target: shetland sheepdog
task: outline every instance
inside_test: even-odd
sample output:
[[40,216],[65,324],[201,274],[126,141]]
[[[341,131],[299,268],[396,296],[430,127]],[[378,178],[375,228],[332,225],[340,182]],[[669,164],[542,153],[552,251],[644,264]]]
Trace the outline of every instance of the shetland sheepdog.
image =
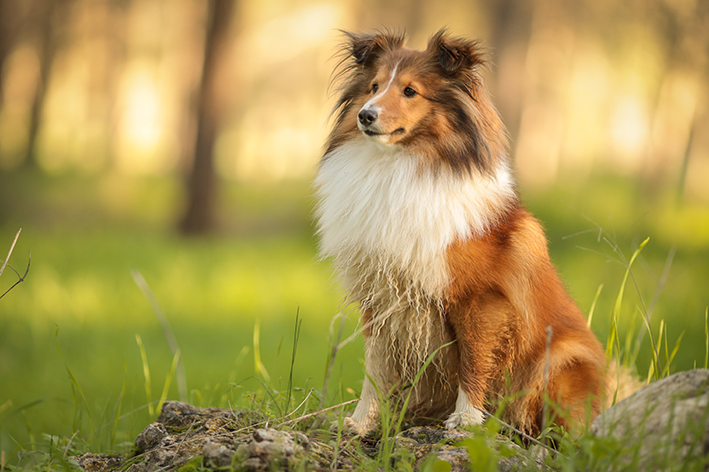
[[387,31],[370,34],[345,33],[344,58],[335,77],[340,83],[333,128],[314,180],[318,202],[316,210],[321,256],[332,258],[350,301],[359,304],[365,341],[365,377],[359,403],[345,424],[352,432],[363,436],[376,427],[380,408],[380,392],[405,391],[410,395],[409,412],[418,417],[442,418],[447,429],[483,423],[483,410],[506,397],[505,419],[525,432],[538,433],[550,411],[556,415],[556,424],[567,425],[595,417],[601,408],[600,396],[605,388],[605,358],[602,348],[551,264],[542,225],[521,206],[510,166],[506,131],[479,74],[485,62],[478,42],[456,37],[443,30],[432,36],[423,52],[406,48],[404,35]]

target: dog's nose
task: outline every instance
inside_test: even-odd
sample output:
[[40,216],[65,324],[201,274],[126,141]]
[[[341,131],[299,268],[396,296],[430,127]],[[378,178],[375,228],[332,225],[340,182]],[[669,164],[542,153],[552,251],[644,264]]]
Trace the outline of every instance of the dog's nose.
[[358,117],[359,122],[364,126],[368,126],[377,120],[378,116],[377,112],[371,109],[364,109],[359,112]]

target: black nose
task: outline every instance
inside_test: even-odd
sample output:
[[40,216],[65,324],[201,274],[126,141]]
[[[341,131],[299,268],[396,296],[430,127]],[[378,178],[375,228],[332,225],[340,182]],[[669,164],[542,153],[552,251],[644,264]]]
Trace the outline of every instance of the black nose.
[[359,112],[358,117],[359,122],[363,125],[366,126],[370,125],[377,120],[378,116],[377,112],[370,109],[364,109]]

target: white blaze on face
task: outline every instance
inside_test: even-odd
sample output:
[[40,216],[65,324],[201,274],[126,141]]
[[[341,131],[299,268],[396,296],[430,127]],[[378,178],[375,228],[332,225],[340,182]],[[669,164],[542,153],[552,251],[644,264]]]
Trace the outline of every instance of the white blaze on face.
[[[364,110],[370,110],[378,114],[381,112],[380,107],[376,106],[376,102],[383,96],[384,96],[389,89],[395,78],[397,73],[398,67],[401,61],[399,61],[392,70],[389,81],[384,89],[378,92],[375,96],[368,100],[360,110],[360,112]],[[360,131],[364,131],[367,128],[363,125],[357,119],[357,124]]]

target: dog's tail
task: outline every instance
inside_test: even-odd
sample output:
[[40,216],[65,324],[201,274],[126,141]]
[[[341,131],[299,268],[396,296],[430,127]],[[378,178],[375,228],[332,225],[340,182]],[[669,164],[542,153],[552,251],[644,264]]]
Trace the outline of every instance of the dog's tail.
[[618,365],[613,359],[608,367],[606,375],[606,392],[605,399],[603,403],[603,410],[607,409],[613,405],[628,397],[646,385],[641,381],[638,375],[628,366]]

